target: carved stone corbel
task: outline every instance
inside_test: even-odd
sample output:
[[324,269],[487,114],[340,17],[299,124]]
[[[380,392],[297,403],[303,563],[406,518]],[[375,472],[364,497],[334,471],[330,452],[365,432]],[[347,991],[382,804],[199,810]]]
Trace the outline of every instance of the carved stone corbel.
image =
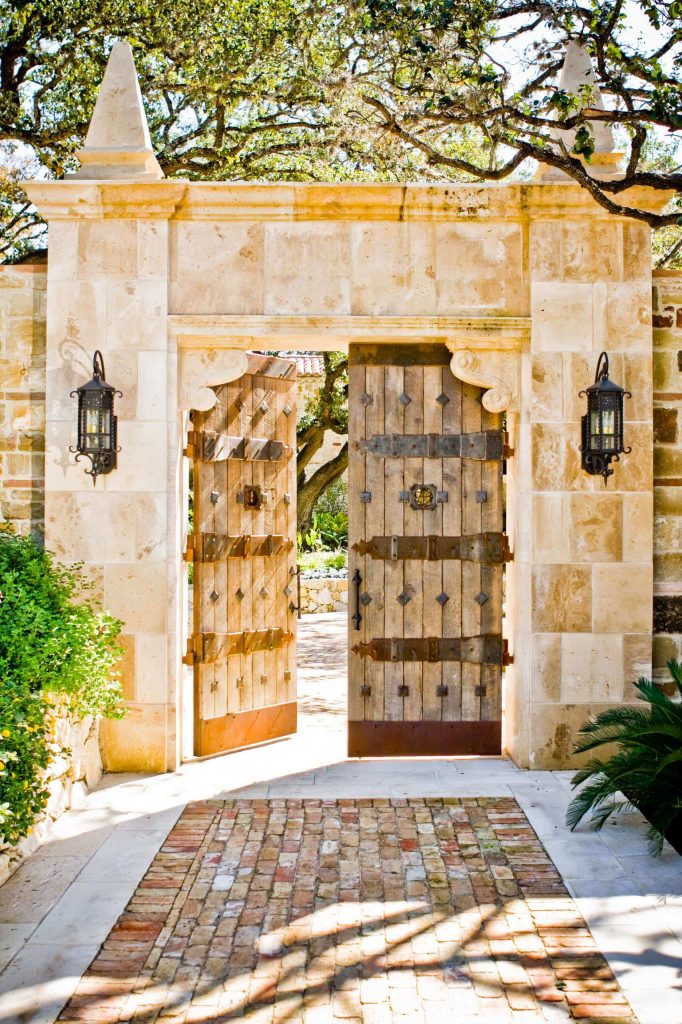
[[466,383],[485,388],[482,398],[483,407],[489,412],[494,413],[518,409],[519,379],[519,353],[486,350],[478,352],[456,347],[457,342],[447,343],[452,355],[450,366],[454,376]]
[[179,357],[179,405],[182,410],[208,411],[214,407],[217,398],[213,387],[238,379],[247,371],[248,357],[246,352],[234,349],[220,350],[190,350],[180,350]]

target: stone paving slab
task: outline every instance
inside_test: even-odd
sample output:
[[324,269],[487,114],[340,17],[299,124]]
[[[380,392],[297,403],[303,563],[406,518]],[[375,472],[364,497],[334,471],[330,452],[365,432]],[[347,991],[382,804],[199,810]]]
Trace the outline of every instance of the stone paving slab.
[[636,1019],[559,874],[514,798],[208,800],[186,806],[58,1019],[72,1024],[169,1021],[173,1024],[244,1019],[260,1024],[279,1022],[394,1024],[470,1024],[577,1021],[587,1024],[636,1024]]

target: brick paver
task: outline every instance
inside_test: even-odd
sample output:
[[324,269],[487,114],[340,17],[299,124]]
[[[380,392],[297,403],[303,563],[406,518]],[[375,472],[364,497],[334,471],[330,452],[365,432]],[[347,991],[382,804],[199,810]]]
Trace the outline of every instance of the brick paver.
[[256,1024],[282,1022],[396,1024],[537,1024],[575,1020],[585,1024],[636,1024],[634,1016],[548,856],[514,799],[227,800],[188,805],[59,1018],[73,1022],[221,1022],[244,1018]]

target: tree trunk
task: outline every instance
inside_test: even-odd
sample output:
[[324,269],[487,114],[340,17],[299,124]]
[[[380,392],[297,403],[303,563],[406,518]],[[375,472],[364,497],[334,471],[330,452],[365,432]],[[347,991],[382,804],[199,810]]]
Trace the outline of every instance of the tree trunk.
[[341,477],[348,465],[348,443],[346,442],[338,454],[331,460],[318,468],[308,480],[301,481],[299,476],[297,502],[297,529],[305,538],[312,525],[313,510],[317,501],[327,488]]

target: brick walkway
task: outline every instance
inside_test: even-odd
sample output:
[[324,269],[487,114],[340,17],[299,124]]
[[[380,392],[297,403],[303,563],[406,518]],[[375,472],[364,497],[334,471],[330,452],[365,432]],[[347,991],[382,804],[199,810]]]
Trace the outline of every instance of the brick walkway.
[[253,1022],[402,1022],[406,1024],[492,1024],[573,1020],[636,1024],[632,1013],[546,853],[513,799],[474,799],[213,801],[188,805],[59,1019],[76,1022],[216,1022],[245,1018]]

